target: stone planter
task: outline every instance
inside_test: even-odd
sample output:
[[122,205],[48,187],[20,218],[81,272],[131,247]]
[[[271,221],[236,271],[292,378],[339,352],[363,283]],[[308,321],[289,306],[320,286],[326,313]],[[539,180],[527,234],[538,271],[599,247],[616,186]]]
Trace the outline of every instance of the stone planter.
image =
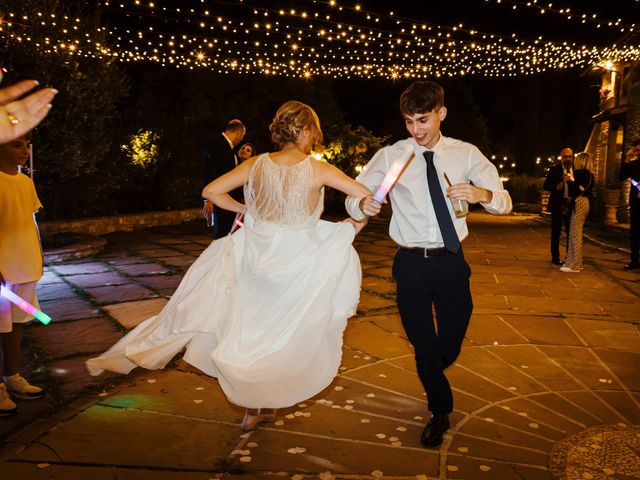
[[604,220],[605,224],[612,225],[617,224],[617,211],[620,203],[620,199],[621,189],[605,189],[604,194],[605,213]]

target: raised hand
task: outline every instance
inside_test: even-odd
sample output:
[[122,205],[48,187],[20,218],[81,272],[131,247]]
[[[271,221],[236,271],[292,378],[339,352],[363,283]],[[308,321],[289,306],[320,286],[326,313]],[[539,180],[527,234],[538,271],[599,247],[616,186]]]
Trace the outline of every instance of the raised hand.
[[22,99],[17,99],[37,86],[38,82],[34,80],[24,80],[13,85],[0,89],[0,144],[5,144],[23,135],[39,124],[47,115],[51,107],[51,102],[58,91],[52,88],[44,88]]

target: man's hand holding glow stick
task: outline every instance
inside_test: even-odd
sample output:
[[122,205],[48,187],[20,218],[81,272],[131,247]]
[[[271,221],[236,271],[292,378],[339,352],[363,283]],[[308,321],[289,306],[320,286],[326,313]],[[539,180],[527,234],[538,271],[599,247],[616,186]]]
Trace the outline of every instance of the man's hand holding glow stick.
[[379,203],[383,203],[384,199],[389,191],[391,190],[404,170],[414,152],[413,146],[409,144],[403,150],[398,158],[394,162],[384,177],[381,183],[375,193],[373,198]]
[[46,325],[51,322],[51,318],[43,312],[37,309],[32,305],[10,290],[3,285],[0,285],[0,295],[4,297],[13,303],[19,308],[29,314],[33,316],[42,323]]

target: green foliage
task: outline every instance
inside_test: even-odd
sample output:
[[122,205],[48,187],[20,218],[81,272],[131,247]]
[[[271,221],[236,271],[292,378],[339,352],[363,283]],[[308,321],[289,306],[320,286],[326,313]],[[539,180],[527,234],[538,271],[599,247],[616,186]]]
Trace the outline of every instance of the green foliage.
[[130,158],[132,164],[133,164],[144,169],[148,168],[156,163],[158,156],[158,144],[159,136],[153,132],[148,130],[139,130],[137,134],[131,136],[129,144],[122,147],[123,152]]
[[508,181],[504,182],[504,186],[508,190],[514,204],[517,203],[538,203],[540,200],[540,196],[544,179],[525,175],[513,175]]
[[[345,125],[334,138],[330,138],[322,157],[340,169],[352,178],[356,176],[361,168],[368,162],[375,152],[384,146],[389,138],[385,137],[377,137],[361,126],[353,128],[349,125]],[[336,213],[344,213],[344,194],[328,188],[325,199],[325,206],[328,211]]]

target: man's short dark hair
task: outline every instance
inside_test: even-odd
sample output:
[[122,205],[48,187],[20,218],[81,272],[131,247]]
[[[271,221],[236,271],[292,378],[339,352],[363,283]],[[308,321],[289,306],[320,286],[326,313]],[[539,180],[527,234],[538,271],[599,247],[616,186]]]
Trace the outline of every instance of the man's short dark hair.
[[245,128],[244,124],[239,120],[235,119],[230,121],[229,121],[224,130],[224,132],[238,131],[246,129]]
[[411,84],[402,94],[400,98],[400,109],[403,115],[411,115],[431,112],[435,109],[444,106],[444,89],[437,83],[430,81],[416,81]]

